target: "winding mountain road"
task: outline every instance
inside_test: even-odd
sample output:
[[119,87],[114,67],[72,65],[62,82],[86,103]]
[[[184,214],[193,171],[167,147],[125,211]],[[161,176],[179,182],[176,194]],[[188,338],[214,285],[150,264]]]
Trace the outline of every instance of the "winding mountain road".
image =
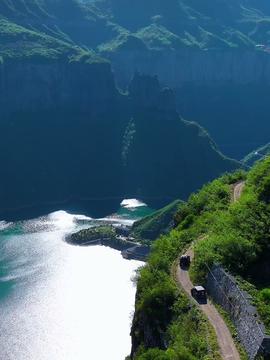
[[[225,360],[239,360],[241,359],[231,334],[225,322],[213,304],[209,299],[207,304],[200,304],[196,302],[197,305],[200,309],[206,316],[208,320],[213,327],[216,333],[218,343],[220,350],[221,357]],[[191,290],[194,286],[191,281],[188,270],[186,269],[182,269],[178,264],[176,275],[177,281],[179,285],[187,294],[194,302],[194,300],[191,295]],[[242,181],[237,183],[233,187],[232,202],[236,202],[240,197],[244,187],[245,183]],[[194,254],[193,247],[190,247],[186,253],[186,254],[190,256],[192,262],[194,258]]]

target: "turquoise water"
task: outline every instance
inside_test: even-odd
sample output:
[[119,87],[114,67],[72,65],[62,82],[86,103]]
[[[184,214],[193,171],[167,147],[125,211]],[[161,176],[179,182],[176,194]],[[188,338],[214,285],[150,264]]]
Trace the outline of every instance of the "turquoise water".
[[[93,221],[89,218],[71,215],[61,211],[38,219],[15,223],[0,222],[0,311],[1,315],[0,330],[0,360],[122,360],[130,351],[131,340],[129,335],[136,289],[132,281],[136,269],[141,266],[141,262],[124,260],[119,252],[109,248],[99,246],[91,247],[79,247],[68,245],[64,240],[66,234],[83,227],[88,227]],[[127,213],[123,222],[131,221]],[[123,221],[117,217],[114,221]]]

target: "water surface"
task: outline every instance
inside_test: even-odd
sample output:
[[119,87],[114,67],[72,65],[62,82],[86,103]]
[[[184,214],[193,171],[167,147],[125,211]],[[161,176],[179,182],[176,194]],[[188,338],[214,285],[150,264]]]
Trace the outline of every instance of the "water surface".
[[76,217],[63,212],[59,212],[34,220],[12,224],[0,222],[0,311],[1,315],[0,330],[0,360],[120,360],[130,353],[130,327],[136,291],[131,279],[135,274],[135,270],[143,263],[124,260],[119,252],[109,248],[99,246],[91,247],[78,247],[70,245],[63,241],[66,234],[88,224],[92,219],[81,217]]

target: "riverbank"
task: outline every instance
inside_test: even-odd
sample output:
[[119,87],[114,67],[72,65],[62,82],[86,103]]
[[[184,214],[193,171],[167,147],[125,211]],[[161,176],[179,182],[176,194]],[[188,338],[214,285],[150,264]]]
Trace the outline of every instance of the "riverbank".
[[150,253],[150,246],[143,245],[130,235],[131,231],[131,226],[115,224],[116,225],[106,225],[96,226],[81,230],[66,236],[66,242],[72,245],[83,246],[93,246],[98,245],[107,246],[117,250],[121,251],[123,258],[131,260],[138,260],[145,261]]

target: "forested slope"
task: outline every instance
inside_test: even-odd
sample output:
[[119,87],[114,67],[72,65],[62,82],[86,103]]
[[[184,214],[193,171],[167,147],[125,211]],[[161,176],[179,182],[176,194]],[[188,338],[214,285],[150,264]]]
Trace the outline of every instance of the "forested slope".
[[[132,357],[137,359],[151,359],[150,354],[155,353],[163,359],[175,359],[182,354],[188,354],[183,358],[192,359],[203,359],[207,352],[201,354],[196,346],[202,345],[207,336],[201,331],[189,335],[196,340],[191,344],[186,339],[185,330],[188,334],[197,318],[190,319],[191,310],[186,308],[183,304],[179,307],[179,300],[184,296],[178,292],[171,276],[174,261],[193,241],[195,245],[195,258],[191,268],[191,272],[194,282],[204,284],[209,267],[216,263],[220,263],[238,278],[240,286],[250,293],[257,308],[261,319],[269,332],[270,328],[269,276],[270,212],[269,202],[270,184],[270,158],[258,163],[248,174],[240,172],[230,175],[226,175],[203,187],[201,191],[191,196],[186,204],[182,205],[175,217],[176,227],[167,235],[162,236],[154,243],[149,262],[141,272],[139,277],[137,299],[132,333],[133,339],[133,348]],[[245,182],[244,190],[239,200],[235,203],[231,202],[233,185],[241,180]],[[171,332],[182,323],[183,327],[180,333]],[[154,304],[156,310],[154,315],[148,308],[154,309]],[[185,350],[177,350],[184,345]],[[157,348],[160,350],[148,350],[152,348]]]

